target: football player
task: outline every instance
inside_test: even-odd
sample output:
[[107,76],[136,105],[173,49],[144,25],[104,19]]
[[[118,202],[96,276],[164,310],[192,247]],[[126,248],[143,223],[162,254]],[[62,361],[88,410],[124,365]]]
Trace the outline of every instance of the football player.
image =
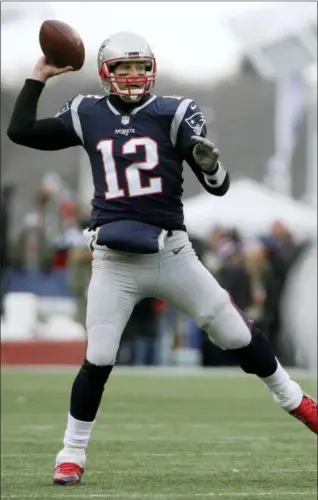
[[122,32],[114,35],[103,42],[98,53],[98,72],[106,96],[77,95],[67,103],[55,117],[36,120],[37,104],[48,79],[71,70],[71,67],[59,68],[49,64],[43,56],[36,65],[31,78],[27,79],[17,99],[7,134],[14,143],[41,150],[58,150],[79,145],[86,150],[90,161],[95,190],[92,205],[91,225],[85,232],[89,247],[93,253],[92,273],[87,300],[87,349],[85,359],[73,383],[63,449],[57,454],[53,480],[54,484],[73,485],[80,483],[86,463],[86,452],[105,386],[114,366],[122,332],[136,303],[146,297],[157,297],[172,303],[194,319],[199,327],[221,348],[232,351],[243,371],[258,377],[269,389],[278,405],[317,433],[317,405],[288,374],[276,358],[270,344],[254,323],[245,318],[225,291],[197,258],[189,241],[183,219],[182,194],[182,168],[185,160],[201,184],[211,195],[224,196],[229,188],[229,173],[219,159],[219,151],[207,137],[205,119],[197,103],[184,97],[157,96],[153,93],[156,80],[156,60],[146,40],[135,34]]

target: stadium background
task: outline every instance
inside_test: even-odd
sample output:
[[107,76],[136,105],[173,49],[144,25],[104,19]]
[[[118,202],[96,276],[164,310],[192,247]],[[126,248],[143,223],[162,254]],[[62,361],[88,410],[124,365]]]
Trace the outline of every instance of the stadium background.
[[[232,190],[223,200],[207,200],[191,171],[185,167],[185,210],[189,231],[200,258],[245,311],[262,325],[282,360],[289,365],[314,369],[317,362],[317,282],[316,228],[317,178],[317,22],[312,3],[259,4],[250,9],[223,13],[218,29],[229,36],[237,49],[227,68],[225,51],[222,67],[213,71],[213,52],[219,50],[212,35],[210,45],[202,44],[197,36],[181,31],[182,46],[195,45],[210,65],[210,76],[202,76],[196,68],[192,73],[192,60],[187,60],[189,79],[184,71],[179,79],[169,63],[164,64],[158,78],[157,94],[190,96],[198,102],[206,117],[211,137],[218,144],[223,162],[231,172]],[[85,249],[81,233],[88,219],[91,190],[90,172],[86,157],[78,148],[60,152],[44,153],[13,145],[6,136],[6,130],[17,94],[37,58],[26,57],[18,71],[7,64],[10,39],[17,33],[27,40],[30,24],[36,33],[45,18],[58,18],[79,27],[75,11],[69,19],[54,3],[43,4],[35,10],[35,4],[2,3],[2,34],[1,146],[1,189],[2,317],[2,364],[80,364],[85,344],[84,318],[86,290],[90,272],[90,254]],[[118,364],[186,366],[230,364],[223,352],[210,345],[191,320],[160,301],[149,299],[136,308],[124,334]],[[100,90],[91,43],[83,71],[51,81],[40,100],[39,116],[53,116],[68,98],[78,92],[99,94]],[[264,70],[254,48],[274,66],[274,72]],[[242,23],[247,23],[252,44],[242,36]],[[273,49],[283,47],[284,57],[273,58]],[[256,32],[255,25],[264,24],[264,37]],[[284,76],[276,68],[286,65]],[[278,31],[274,21],[283,20]],[[100,32],[101,39],[109,33]]]

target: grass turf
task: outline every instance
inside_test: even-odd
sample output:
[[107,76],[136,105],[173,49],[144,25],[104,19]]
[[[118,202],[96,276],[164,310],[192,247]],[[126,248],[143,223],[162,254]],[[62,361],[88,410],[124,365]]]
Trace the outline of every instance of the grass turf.
[[[60,449],[65,425],[70,388],[75,374],[61,371],[42,372],[2,370],[2,498],[51,500],[56,499],[173,500],[192,500],[213,498],[258,500],[265,497],[274,500],[313,500],[317,498],[317,442],[315,436],[303,425],[283,412],[272,402],[270,394],[262,384],[252,377],[240,376],[235,372],[226,375],[221,370],[192,375],[188,373],[182,375],[129,372],[122,373],[115,369],[106,390],[89,449],[87,469],[84,476],[85,484],[79,487],[53,487],[51,477],[55,454]],[[315,382],[308,380],[300,380],[305,390],[315,394]]]

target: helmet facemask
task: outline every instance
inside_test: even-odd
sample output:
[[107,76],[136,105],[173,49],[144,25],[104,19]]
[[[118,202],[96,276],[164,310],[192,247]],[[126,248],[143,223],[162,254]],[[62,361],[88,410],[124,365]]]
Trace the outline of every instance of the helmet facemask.
[[[117,95],[127,102],[138,101],[145,95],[150,94],[154,87],[156,78],[156,62],[154,57],[146,56],[141,56],[139,57],[133,56],[131,57],[119,58],[102,61],[99,71],[99,75],[103,86],[107,93]],[[128,63],[130,62],[141,63],[145,65],[145,70],[144,74],[131,76],[127,75],[122,76],[114,74],[115,68],[122,63]],[[124,84],[125,89],[120,88]]]

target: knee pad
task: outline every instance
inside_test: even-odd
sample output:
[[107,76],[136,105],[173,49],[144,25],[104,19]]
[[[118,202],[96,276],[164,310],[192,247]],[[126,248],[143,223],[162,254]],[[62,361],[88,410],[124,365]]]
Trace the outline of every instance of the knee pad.
[[95,419],[104,390],[106,384],[113,367],[114,366],[98,366],[94,365],[85,359],[74,381],[71,393],[70,412],[75,419],[86,422],[93,422]]
[[229,297],[226,300],[213,316],[213,313],[201,315],[199,327],[206,332],[211,340],[220,347],[225,350],[238,349],[246,346],[250,343],[251,339],[250,325],[238,308],[233,304]]
[[103,366],[97,366],[91,363],[85,358],[80,370],[80,372],[84,375],[88,376],[89,378],[94,379],[95,384],[98,385],[104,386],[106,383],[108,379],[113,368],[113,365]]
[[87,330],[87,338],[88,340],[87,345],[86,358],[91,364],[99,366],[115,365],[117,354],[119,348],[121,332],[113,325],[109,323],[105,324],[102,323],[89,326]]
[[251,342],[245,347],[230,351],[237,360],[244,372],[250,374],[254,374],[262,378],[268,377],[275,373],[277,366],[277,361],[272,347],[270,343],[263,333],[253,324],[251,324],[251,333],[252,335]]

